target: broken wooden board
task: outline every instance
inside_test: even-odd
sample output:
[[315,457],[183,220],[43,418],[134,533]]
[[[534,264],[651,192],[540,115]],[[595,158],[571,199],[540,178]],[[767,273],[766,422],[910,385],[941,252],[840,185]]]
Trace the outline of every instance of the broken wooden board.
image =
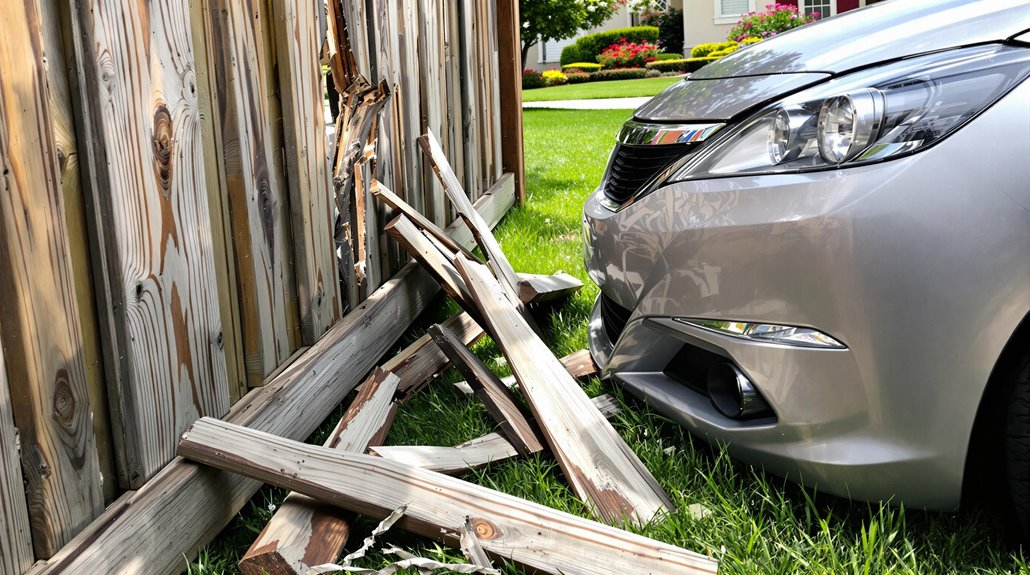
[[569,274],[561,273],[549,275],[518,273],[519,280],[518,287],[520,300],[524,303],[540,303],[568,297],[580,290],[583,286],[582,282]]
[[504,353],[552,451],[574,491],[603,520],[614,524],[627,520],[639,525],[644,524],[674,507],[663,488],[611,425],[593,409],[588,396],[502,293],[501,288],[486,268],[459,255],[454,261],[487,325],[484,326]]
[[460,536],[460,549],[468,561],[473,565],[489,568],[493,568],[492,563],[480,541],[471,517],[467,517]]
[[423,231],[432,235],[452,252],[457,253],[462,253],[467,257],[473,260],[474,256],[467,250],[458,244],[440,228],[377,180],[373,180],[371,187],[371,193],[384,204],[406,216],[411,222]]
[[462,279],[452,264],[440,251],[405,215],[399,215],[386,226],[386,230],[397,242],[437,280],[446,293],[475,317],[477,313],[475,306],[470,303],[469,295]]
[[12,411],[3,349],[0,345],[0,573],[24,573],[34,561],[30,525],[21,465],[18,451],[19,431],[15,426]]
[[194,461],[296,491],[323,502],[380,520],[401,505],[408,505],[398,525],[419,534],[456,545],[466,518],[470,516],[483,548],[494,557],[547,573],[570,575],[608,575],[615,573],[675,575],[715,574],[718,563],[708,557],[457,479],[379,458],[310,445],[211,418],[201,418],[184,435],[179,445],[179,454]]
[[[421,446],[379,446],[371,448],[371,452],[382,457],[421,468],[452,475],[460,474],[486,465],[515,457],[520,454],[501,434],[491,433],[453,447]],[[606,418],[614,417],[621,410],[614,398],[608,394],[594,398],[592,402],[601,414]]]
[[[331,506],[327,506],[298,493],[290,493],[240,561],[239,566],[244,575],[304,575],[310,567],[335,560],[348,539],[350,522],[346,513]],[[331,448],[364,453],[367,448],[382,441],[396,411],[394,396],[400,379],[395,375],[377,368],[365,383],[324,445]]]
[[[82,574],[138,575],[142,561],[149,575],[180,575],[183,565],[231,521],[260,487],[260,482],[202,467],[178,457],[162,469],[158,476],[123,501],[123,505],[102,516],[69,542],[50,560],[38,563],[32,575]],[[280,435],[298,438],[307,437],[407,329],[410,323],[423,312],[439,291],[438,283],[413,262],[333,327],[306,355],[269,385],[255,389],[234,406],[226,420]],[[496,223],[514,204],[514,180],[507,174],[476,205],[486,221]],[[448,227],[448,232],[465,246],[473,245],[472,235],[460,222]]]
[[[450,360],[433,341],[429,334],[425,334],[383,365],[383,369],[395,373],[400,379],[398,394],[398,403],[402,404],[413,396],[435,375],[448,366]],[[443,322],[442,326],[451,332],[465,345],[470,345],[485,335],[482,329],[467,313],[463,312]]]
[[474,355],[465,346],[453,333],[439,325],[433,325],[428,330],[436,344],[450,360],[452,365],[465,377],[512,445],[519,454],[526,455],[542,450],[543,446],[534,429],[522,412],[510,390]]
[[[595,376],[599,373],[599,369],[594,362],[588,350],[584,349],[573,353],[560,359],[561,363],[572,376],[577,379],[583,379]],[[472,395],[474,392],[471,386],[465,381],[460,381],[453,384],[457,390],[466,395]],[[505,376],[499,380],[507,387],[512,389],[517,383],[515,376]]]
[[518,276],[508,261],[485,221],[476,213],[464,189],[458,180],[432,130],[427,133],[419,137],[418,141],[451,202],[468,226],[487,259],[491,269],[504,288],[506,294],[513,303],[519,302],[518,296],[519,282]]

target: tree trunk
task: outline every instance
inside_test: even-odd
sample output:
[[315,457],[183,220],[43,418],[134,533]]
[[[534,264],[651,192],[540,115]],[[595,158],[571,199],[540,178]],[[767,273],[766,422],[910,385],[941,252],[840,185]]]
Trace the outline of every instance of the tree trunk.
[[524,70],[527,66],[528,55],[530,48],[537,42],[533,41],[526,41],[522,43],[522,66]]

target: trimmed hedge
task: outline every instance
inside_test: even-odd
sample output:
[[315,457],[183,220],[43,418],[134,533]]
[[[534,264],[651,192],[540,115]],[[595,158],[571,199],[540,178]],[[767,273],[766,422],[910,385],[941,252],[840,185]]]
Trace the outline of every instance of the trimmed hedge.
[[682,59],[684,58],[683,54],[675,53],[661,53],[657,55],[657,61],[673,60]]
[[597,56],[610,45],[618,43],[624,38],[629,42],[635,43],[648,42],[654,44],[658,43],[659,29],[653,26],[637,26],[594,33],[585,35],[577,39],[575,45],[580,56],[579,61],[596,61]]
[[705,65],[711,62],[719,59],[719,57],[701,57],[699,58],[693,58],[650,62],[646,65],[646,69],[661,72],[676,72],[687,73],[696,71]]
[[618,68],[616,69],[607,69],[596,72],[590,75],[592,80],[600,81],[613,80],[640,79],[649,77],[649,70],[642,68]]
[[576,43],[563,47],[560,58],[560,64],[563,68],[568,64],[578,62],[587,61],[594,62],[594,55],[582,56]]
[[602,68],[601,64],[590,62],[575,62],[568,64],[562,64],[562,70],[569,70],[576,69],[585,72],[592,72],[600,70]]
[[593,80],[592,76],[593,75],[585,72],[575,71],[568,71],[565,73],[567,80],[567,84],[575,84],[588,82]]
[[691,51],[690,55],[692,58],[696,58],[709,56],[713,52],[737,47],[738,43],[734,41],[726,41],[728,42],[712,43],[705,43],[694,46]]

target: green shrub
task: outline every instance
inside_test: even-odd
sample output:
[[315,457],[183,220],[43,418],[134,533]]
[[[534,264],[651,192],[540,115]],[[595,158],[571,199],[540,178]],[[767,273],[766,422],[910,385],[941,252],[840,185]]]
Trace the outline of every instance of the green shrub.
[[735,47],[739,44],[735,41],[726,41],[728,42],[710,43],[705,43],[694,46],[690,53],[691,58],[697,58],[709,56],[713,52],[726,49],[731,47]]
[[[599,32],[585,35],[577,39],[575,44],[579,57],[571,61],[596,61],[596,57],[609,46],[624,41],[638,43],[644,42],[657,43],[659,36],[659,29],[653,26],[638,26],[634,27]],[[565,62],[563,50],[562,62]]]
[[612,80],[640,79],[648,77],[648,71],[642,68],[618,68],[614,69],[601,70],[591,75],[593,80],[601,81]]
[[657,61],[672,60],[682,59],[684,58],[683,54],[675,53],[662,53],[657,55]]
[[706,64],[719,59],[718,57],[714,57],[706,56],[706,57],[682,59],[676,60],[657,61],[646,64],[646,69],[658,72],[675,72],[684,73],[693,72],[700,68]]
[[593,75],[585,72],[570,70],[565,72],[568,84],[575,84],[588,82],[592,80]]
[[560,60],[560,64],[563,68],[568,64],[586,60],[593,60],[593,55],[588,55],[585,57],[581,57],[578,46],[574,43],[564,47],[561,53]]
[[546,82],[547,86],[555,86],[567,83],[567,76],[561,71],[554,69],[543,71],[542,75]]
[[601,64],[594,62],[575,62],[567,64],[562,64],[562,70],[579,70],[583,72],[593,72],[601,69]]
[[541,73],[530,69],[524,69],[522,77],[522,89],[528,89],[541,88],[547,85],[546,79],[544,77]]
[[684,19],[682,9],[670,8],[666,10],[644,10],[640,15],[642,24],[659,27],[659,45],[666,50],[682,50],[684,42]]

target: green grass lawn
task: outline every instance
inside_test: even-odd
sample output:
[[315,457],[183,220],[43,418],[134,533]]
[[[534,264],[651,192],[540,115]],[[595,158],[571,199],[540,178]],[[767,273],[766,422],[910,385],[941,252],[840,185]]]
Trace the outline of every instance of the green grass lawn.
[[[671,515],[640,530],[645,535],[718,558],[721,574],[859,574],[1030,573],[1027,563],[997,542],[997,534],[985,519],[896,509],[880,503],[854,503],[817,494],[733,460],[599,380],[586,385],[589,394],[616,393],[626,407],[614,425],[667,490],[678,507]],[[526,110],[524,123],[529,202],[509,214],[496,233],[517,271],[547,273],[563,270],[582,279],[587,287],[545,322],[546,340],[559,356],[586,346],[586,322],[596,292],[583,272],[579,229],[581,204],[599,180],[617,128],[630,114],[630,110],[600,111]],[[447,383],[459,379],[452,369],[399,412],[388,439],[389,444],[455,445],[493,430],[494,425],[479,401],[456,396]],[[553,459],[544,455],[502,463],[465,477],[472,481],[572,513],[585,514],[585,509],[570,491]],[[237,573],[236,562],[270,516],[269,506],[279,505],[284,492],[266,487],[189,569],[190,574]],[[384,538],[387,542],[439,560],[461,561],[461,553],[395,529]],[[453,303],[441,298],[401,343],[411,342],[431,323],[457,311]],[[473,350],[501,374],[508,373],[495,346],[488,341],[477,344]],[[352,548],[358,546],[375,522],[361,521],[352,537]],[[312,441],[321,442],[343,411],[339,408]],[[384,559],[373,555],[363,566],[380,567]],[[505,574],[522,573],[508,565]]]
[[683,78],[677,77],[660,77],[641,79],[592,82],[523,90],[523,102],[588,99],[654,96]]

